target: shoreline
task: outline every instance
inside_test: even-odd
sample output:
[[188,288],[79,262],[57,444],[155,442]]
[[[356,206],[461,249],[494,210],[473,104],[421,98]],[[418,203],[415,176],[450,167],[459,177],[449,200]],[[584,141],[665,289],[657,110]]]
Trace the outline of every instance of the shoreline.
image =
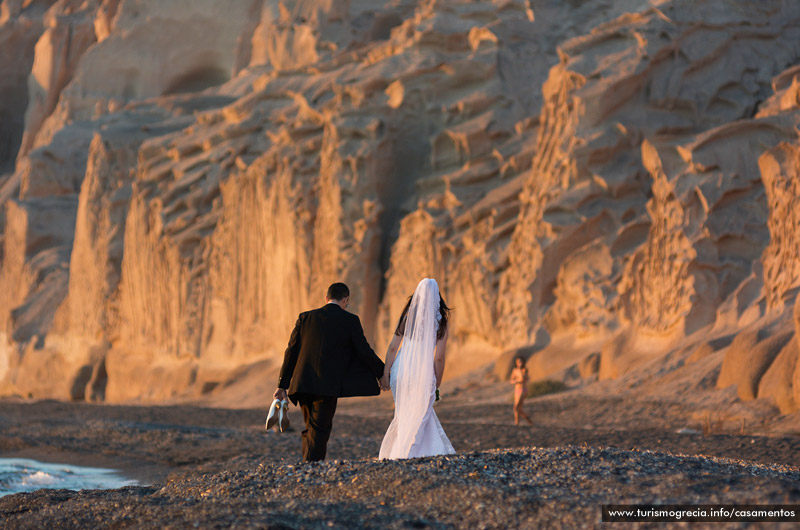
[[73,451],[55,450],[47,448],[32,447],[14,451],[0,451],[0,458],[17,458],[34,460],[38,462],[50,464],[58,464],[106,469],[112,470],[122,478],[136,481],[138,486],[147,486],[165,481],[170,473],[176,470],[167,467],[155,465],[147,462],[134,461],[127,458],[118,458],[106,455],[90,455]]

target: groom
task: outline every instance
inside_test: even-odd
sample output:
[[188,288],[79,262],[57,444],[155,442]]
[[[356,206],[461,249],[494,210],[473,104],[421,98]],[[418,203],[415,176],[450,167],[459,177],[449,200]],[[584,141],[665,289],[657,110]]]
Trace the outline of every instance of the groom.
[[279,385],[274,394],[274,399],[290,399],[295,405],[299,402],[307,428],[302,433],[302,451],[304,461],[324,460],[338,397],[380,395],[378,380],[383,374],[384,364],[373,351],[366,339],[358,316],[346,311],[350,295],[349,288],[343,283],[334,283],[327,290],[326,303],[323,307],[300,314],[291,335],[280,373]]

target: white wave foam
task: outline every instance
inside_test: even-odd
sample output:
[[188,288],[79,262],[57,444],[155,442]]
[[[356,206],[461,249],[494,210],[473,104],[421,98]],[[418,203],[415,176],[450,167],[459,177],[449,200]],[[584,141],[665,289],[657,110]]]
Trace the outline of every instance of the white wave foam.
[[131,485],[137,485],[136,481],[126,479],[113,469],[93,468],[60,464],[49,464],[27,459],[6,459],[0,458],[0,496],[16,493],[34,491],[42,488],[79,490],[86,489],[111,489]]
[[37,471],[21,478],[20,484],[26,486],[36,486],[40,488],[53,485],[57,483],[58,479],[49,473],[42,471]]

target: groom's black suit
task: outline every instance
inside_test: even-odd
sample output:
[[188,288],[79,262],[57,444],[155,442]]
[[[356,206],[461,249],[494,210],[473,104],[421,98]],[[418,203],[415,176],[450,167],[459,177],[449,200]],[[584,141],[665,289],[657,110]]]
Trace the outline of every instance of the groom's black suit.
[[367,342],[359,318],[333,302],[320,308],[300,314],[291,335],[280,373],[279,388],[288,389],[287,394],[294,404],[299,403],[303,411],[306,427],[302,435],[304,460],[321,460],[325,458],[327,442],[329,438],[338,397],[378,395],[380,390],[377,380],[383,375],[384,364],[377,356]]

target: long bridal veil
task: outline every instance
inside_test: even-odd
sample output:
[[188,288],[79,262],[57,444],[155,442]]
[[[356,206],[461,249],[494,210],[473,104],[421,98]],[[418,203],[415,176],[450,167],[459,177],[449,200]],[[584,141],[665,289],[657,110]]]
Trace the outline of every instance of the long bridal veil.
[[422,425],[433,402],[435,393],[434,355],[437,333],[437,317],[439,310],[439,289],[435,280],[426,278],[419,283],[412,298],[407,315],[402,344],[395,361],[396,373],[393,388],[395,407],[394,418],[387,432],[381,447],[379,458],[407,458],[425,430]]

